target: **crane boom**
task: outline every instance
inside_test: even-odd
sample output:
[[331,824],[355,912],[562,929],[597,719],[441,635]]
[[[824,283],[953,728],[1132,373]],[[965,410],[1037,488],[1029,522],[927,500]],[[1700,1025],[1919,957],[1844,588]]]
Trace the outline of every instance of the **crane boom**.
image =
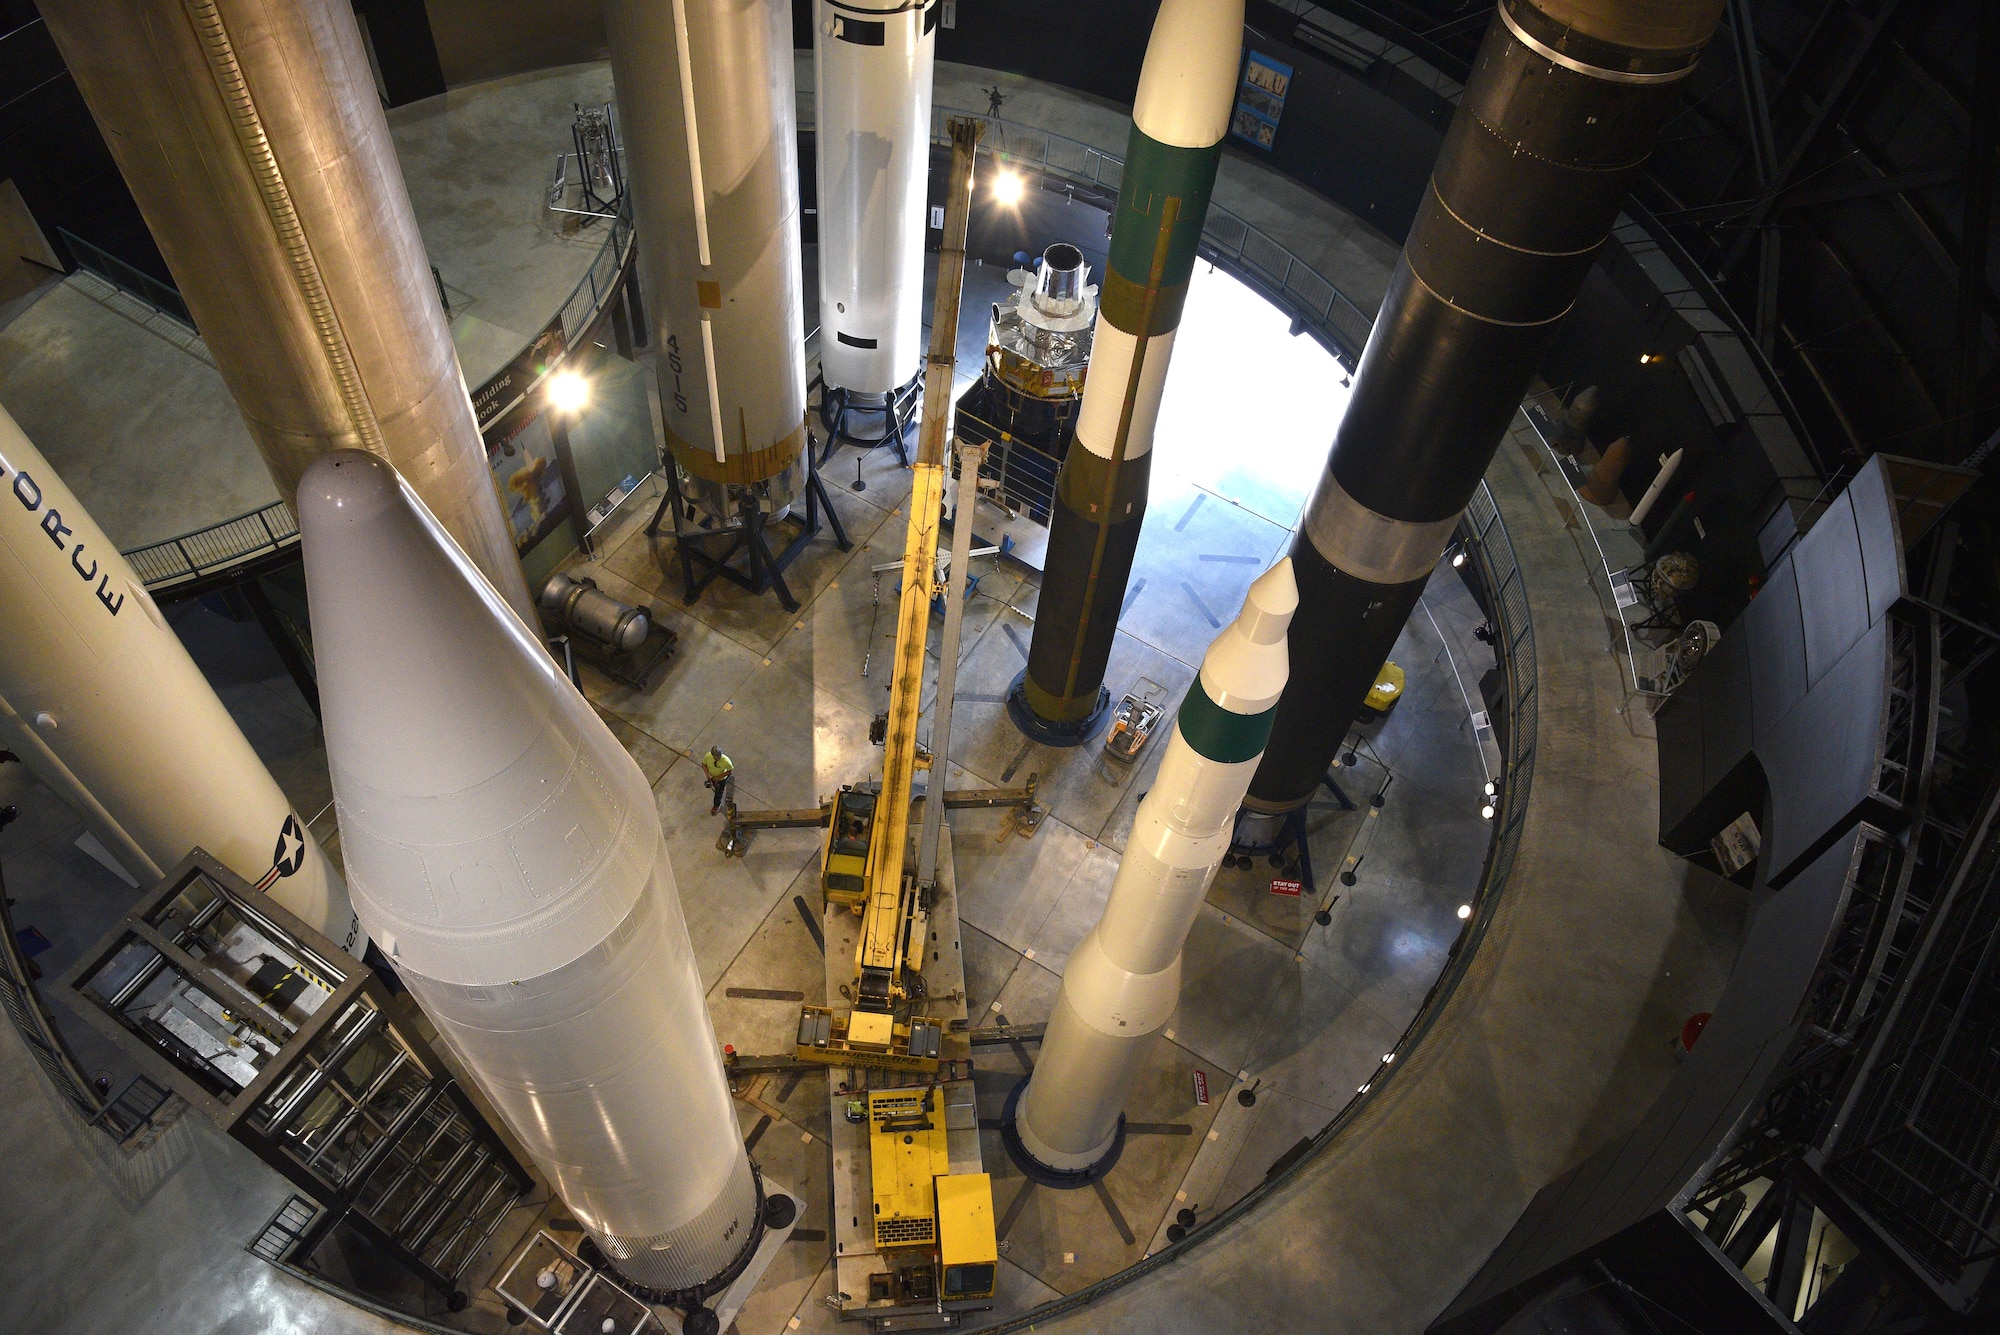
[[864,923],[857,949],[861,983],[856,1005],[888,1010],[904,957],[905,897],[915,891],[905,886],[909,817],[915,771],[919,767],[918,728],[946,465],[946,446],[976,151],[984,128],[979,120],[953,118],[946,124],[954,146],[939,259],[930,348],[926,357],[921,430],[910,497],[880,796],[875,806],[876,826],[865,873]]

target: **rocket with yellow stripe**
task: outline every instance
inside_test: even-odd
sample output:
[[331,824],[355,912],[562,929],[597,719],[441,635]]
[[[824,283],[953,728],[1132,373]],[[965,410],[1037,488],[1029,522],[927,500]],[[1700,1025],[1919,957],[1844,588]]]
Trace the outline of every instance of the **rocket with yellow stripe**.
[[774,0],[611,0],[605,13],[620,121],[628,161],[667,438],[685,500],[713,519],[733,521],[746,503],[780,517],[807,485],[806,386],[791,8]]
[[1058,475],[1041,593],[1027,667],[1008,691],[1009,714],[1024,733],[1047,745],[1079,745],[1093,737],[1106,719],[1109,699],[1103,680],[1144,514],[1155,422],[1231,111],[1241,47],[1244,0],[1164,0],[1154,24],[1139,84],[1076,436]]
[[1299,598],[1290,560],[1286,557],[1252,583],[1240,614],[1212,643],[1181,707],[1157,776],[1141,804],[1101,919],[1070,956],[1033,1073],[1010,1097],[1002,1127],[1003,1144],[1029,1177],[1050,1186],[1081,1186],[1102,1177],[1116,1162],[1124,1138],[1122,1106],[1131,1075],[1178,1003],[1182,947],[1231,840],[1234,817],[1270,736],[1275,708],[1289,674],[1287,634]]

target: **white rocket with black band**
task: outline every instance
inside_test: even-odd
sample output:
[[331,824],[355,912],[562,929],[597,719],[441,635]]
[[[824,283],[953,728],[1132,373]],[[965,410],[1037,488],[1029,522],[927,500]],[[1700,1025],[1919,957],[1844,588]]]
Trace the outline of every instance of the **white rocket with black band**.
[[935,32],[941,0],[815,0],[813,49],[816,75],[820,361],[826,387],[878,397],[901,387],[919,373],[923,356],[923,271]]
[[1131,1075],[1178,1002],[1182,947],[1230,842],[1233,818],[1270,735],[1276,704],[1288,676],[1287,630],[1299,600],[1289,557],[1252,583],[1240,614],[1210,646],[1184,701],[1153,785],[1141,804],[1102,917],[1069,958],[1058,998],[1032,1076],[1019,1094],[1005,1138],[1033,1175],[1087,1181],[1108,1169],[1122,1138],[1122,1106]]

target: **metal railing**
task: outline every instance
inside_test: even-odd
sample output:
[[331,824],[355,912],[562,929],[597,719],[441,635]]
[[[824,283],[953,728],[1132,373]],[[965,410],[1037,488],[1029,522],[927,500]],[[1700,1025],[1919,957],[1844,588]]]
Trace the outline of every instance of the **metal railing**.
[[256,557],[276,552],[296,544],[299,528],[289,507],[282,501],[276,501],[228,520],[123,553],[149,591],[163,592],[187,582],[236,566]]
[[635,233],[629,200],[613,220],[611,231],[591,264],[560,308],[565,346],[573,349],[602,312],[611,294],[616,290],[631,254]]
[[[1621,678],[1628,700],[1634,697],[1660,698],[1666,693],[1654,689],[1640,671],[1640,645],[1626,612],[1639,604],[1630,596],[1622,597],[1620,578],[1644,561],[1644,538],[1629,522],[1605,532],[1592,516],[1594,507],[1585,502],[1545,427],[1543,417],[1524,406],[1522,414],[1550,464],[1543,474],[1545,486],[1559,504],[1568,506],[1589,538],[1595,561],[1577,544],[1591,586],[1605,619],[1607,634],[1606,650],[1615,658],[1622,657],[1625,665]],[[1554,485],[1546,480],[1551,472],[1559,481]],[[1622,559],[1613,559],[1614,549]]]
[[189,330],[199,332],[181,295],[174,286],[156,279],[99,247],[58,226],[57,233],[79,265],[162,315],[183,325]]
[[[149,591],[167,592],[290,548],[298,542],[298,524],[284,501],[275,501],[251,511],[166,540],[123,552]],[[559,309],[566,347],[574,347],[595,322],[618,283],[631,254],[634,230],[628,211],[620,215],[595,258]]]

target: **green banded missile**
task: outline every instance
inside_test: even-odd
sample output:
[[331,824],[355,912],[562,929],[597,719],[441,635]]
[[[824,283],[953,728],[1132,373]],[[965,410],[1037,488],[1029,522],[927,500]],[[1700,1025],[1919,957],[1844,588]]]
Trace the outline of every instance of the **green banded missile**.
[[1289,673],[1287,634],[1299,597],[1288,557],[1254,581],[1239,615],[1210,646],[1184,701],[1154,783],[1141,803],[1102,917],[1070,957],[1033,1074],[1010,1100],[1002,1141],[1031,1178],[1053,1185],[1082,1185],[1109,1171],[1122,1141],[1122,1106],[1130,1077],[1178,1002],[1182,947],[1230,842],[1234,818],[1271,733],[1276,706]]
[[1042,589],[1027,667],[1008,692],[1009,713],[1026,734],[1051,745],[1078,745],[1097,734],[1110,702],[1102,682],[1145,510],[1151,449],[1158,410],[1232,107],[1241,45],[1244,0],[1165,0],[1154,24],[1139,85],[1076,436],[1058,475]]

